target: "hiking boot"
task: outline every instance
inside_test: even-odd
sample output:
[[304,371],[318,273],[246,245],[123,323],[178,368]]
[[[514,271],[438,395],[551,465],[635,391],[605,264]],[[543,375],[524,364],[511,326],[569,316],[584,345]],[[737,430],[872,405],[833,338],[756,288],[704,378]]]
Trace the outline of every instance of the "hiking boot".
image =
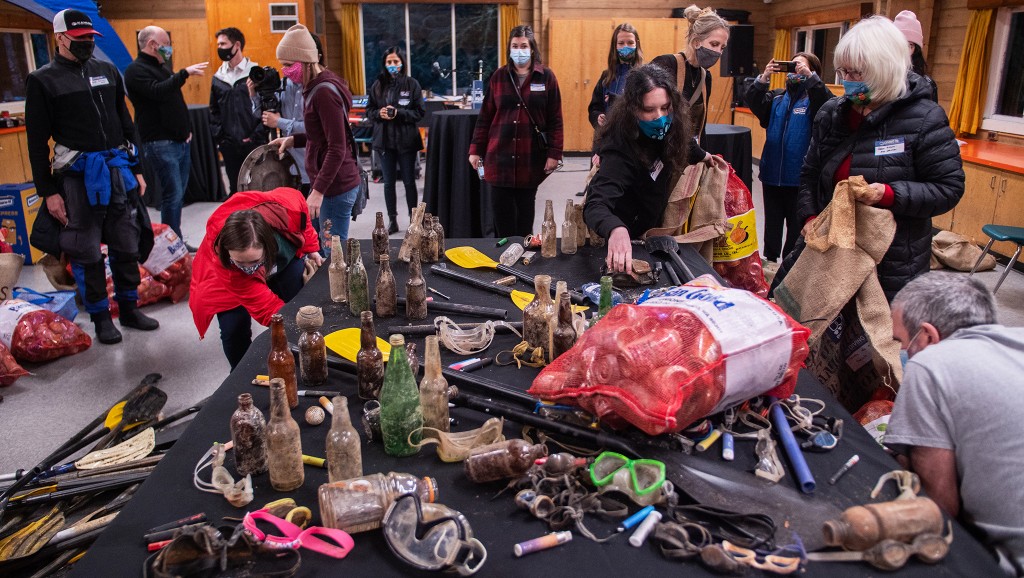
[[389,221],[388,234],[390,235],[399,232],[399,227],[397,221],[397,215],[389,215]]
[[115,344],[122,341],[122,334],[116,327],[113,322],[109,310],[103,312],[90,314],[90,320],[94,323],[96,336],[99,342],[103,344]]
[[126,302],[118,301],[120,312],[120,324],[124,327],[129,327],[145,331],[151,331],[159,328],[159,322],[156,320],[142,313],[138,308],[136,302]]

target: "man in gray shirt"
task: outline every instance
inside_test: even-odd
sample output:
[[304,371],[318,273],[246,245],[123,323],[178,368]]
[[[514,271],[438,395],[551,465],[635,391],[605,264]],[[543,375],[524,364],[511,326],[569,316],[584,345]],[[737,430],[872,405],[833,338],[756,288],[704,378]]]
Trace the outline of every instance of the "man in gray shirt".
[[931,272],[914,279],[899,292],[892,303],[894,339],[900,341],[909,358],[885,438],[885,444],[907,456],[910,469],[920,476],[925,491],[948,513],[974,529],[1010,575],[1024,576],[1024,486],[1017,477],[1024,471],[1024,436],[1020,435],[1024,404],[1024,328],[1011,328],[996,324],[993,297],[977,279],[961,274]]

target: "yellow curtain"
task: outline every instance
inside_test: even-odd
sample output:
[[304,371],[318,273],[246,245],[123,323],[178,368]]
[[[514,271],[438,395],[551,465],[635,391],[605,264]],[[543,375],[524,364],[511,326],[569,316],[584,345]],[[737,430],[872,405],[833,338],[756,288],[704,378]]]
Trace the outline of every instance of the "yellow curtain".
[[340,73],[348,82],[353,94],[357,95],[366,94],[362,49],[360,35],[360,21],[361,15],[360,4],[351,4],[347,3],[341,5],[340,19],[342,39],[342,61]]
[[987,74],[991,53],[989,35],[994,9],[971,10],[971,16],[961,53],[956,82],[949,112],[950,126],[957,135],[976,133],[980,125],[987,84]]
[[501,50],[499,50],[498,61],[499,66],[505,65],[507,57],[505,47],[507,44],[509,35],[512,29],[520,24],[519,17],[519,9],[517,4],[499,4],[499,25],[500,35],[499,39]]
[[[773,58],[777,61],[784,61],[789,60],[792,51],[791,40],[791,31],[788,29],[775,29],[775,41],[773,51]],[[785,75],[775,74],[771,76],[770,88],[773,89],[785,88]]]

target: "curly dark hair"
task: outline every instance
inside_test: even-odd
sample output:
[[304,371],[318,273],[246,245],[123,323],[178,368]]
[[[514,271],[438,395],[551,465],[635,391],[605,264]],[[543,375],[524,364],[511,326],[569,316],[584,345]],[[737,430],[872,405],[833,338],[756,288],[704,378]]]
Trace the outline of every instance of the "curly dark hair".
[[233,250],[241,251],[254,247],[260,247],[264,250],[263,263],[268,272],[273,268],[278,248],[274,230],[258,211],[251,209],[237,211],[228,216],[214,243],[214,249],[222,265],[226,268],[232,267],[229,251]]

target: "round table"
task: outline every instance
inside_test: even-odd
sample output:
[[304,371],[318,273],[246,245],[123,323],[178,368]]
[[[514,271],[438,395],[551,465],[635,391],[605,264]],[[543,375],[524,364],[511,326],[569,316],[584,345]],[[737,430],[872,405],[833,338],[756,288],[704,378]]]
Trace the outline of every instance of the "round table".
[[707,124],[706,129],[706,136],[702,144],[704,149],[711,154],[719,154],[732,165],[737,174],[749,189],[752,187],[752,140],[750,128],[740,126],[723,124]]
[[489,187],[479,179],[476,171],[468,164],[469,147],[479,114],[478,109],[436,111],[431,116],[423,198],[427,205],[427,211],[438,217],[448,238],[476,238],[493,236],[493,222],[490,209]]

